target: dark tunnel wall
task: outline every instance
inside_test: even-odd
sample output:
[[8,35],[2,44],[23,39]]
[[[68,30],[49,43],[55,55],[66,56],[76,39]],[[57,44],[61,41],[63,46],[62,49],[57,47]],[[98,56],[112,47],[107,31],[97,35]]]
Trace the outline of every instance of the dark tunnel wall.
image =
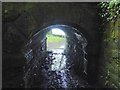
[[[68,59],[66,63],[67,64],[66,67],[68,66],[71,72],[80,78],[86,77],[86,68],[87,62],[85,57],[86,53],[86,48],[87,42],[85,38],[82,34],[77,32],[77,29],[74,28],[66,25],[51,25],[41,30],[31,37],[29,41],[28,41],[23,49],[24,54],[26,58],[27,63],[26,63],[25,67],[24,80],[26,84],[25,83],[25,87],[31,87],[33,85],[34,87],[33,81],[34,83],[34,79],[29,79],[32,77],[36,77],[33,75],[41,71],[41,73],[37,75],[40,75],[45,78],[47,78],[48,77],[44,77],[44,73],[46,72],[42,72],[43,69],[46,70],[49,68],[49,64],[45,65],[45,63],[46,63],[49,51],[47,51],[46,44],[46,39],[47,41],[46,34],[53,28],[58,28],[62,30],[66,33],[67,41],[67,47],[65,49],[65,53],[64,53],[67,57]],[[40,80],[41,84],[43,81],[44,80]],[[76,36],[77,33],[80,36]],[[41,68],[41,70],[40,70],[36,68]],[[84,77],[83,75],[84,73]],[[77,58],[78,57],[80,58]]]
[[[15,74],[11,75],[11,76],[6,75],[6,72],[4,72],[6,70],[9,68],[13,69],[16,68],[16,69],[19,68],[20,70],[21,73],[22,71],[22,66],[25,65],[25,60],[23,56],[22,58],[21,50],[25,43],[33,35],[41,28],[54,24],[66,24],[72,26],[76,28],[84,35],[88,42],[87,50],[88,56],[87,54],[88,64],[88,81],[95,84],[96,80],[97,72],[97,62],[99,59],[99,47],[100,43],[99,39],[100,33],[98,29],[99,25],[100,22],[98,22],[99,18],[98,13],[99,9],[97,7],[96,3],[3,3],[3,67],[4,71],[3,70],[4,77],[5,82],[3,85],[12,87],[6,81],[6,80],[10,81],[12,80],[9,80],[5,77],[9,77],[13,78],[13,75],[15,75],[19,77],[17,78],[22,78],[22,76],[19,76],[15,71],[11,71]],[[6,63],[8,60],[11,62],[16,62],[16,64],[12,67]],[[11,84],[16,87],[20,87],[21,86],[17,85]],[[14,59],[9,60],[10,59],[5,57],[9,57],[13,58]],[[18,83],[20,83],[23,81],[19,80],[22,81]]]

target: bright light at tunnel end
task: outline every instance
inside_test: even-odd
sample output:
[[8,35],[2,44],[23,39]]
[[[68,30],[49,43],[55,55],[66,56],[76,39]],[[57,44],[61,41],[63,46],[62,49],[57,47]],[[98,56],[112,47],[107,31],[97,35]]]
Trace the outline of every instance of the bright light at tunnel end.
[[52,34],[56,35],[60,35],[65,36],[65,35],[64,31],[58,28],[52,28]]

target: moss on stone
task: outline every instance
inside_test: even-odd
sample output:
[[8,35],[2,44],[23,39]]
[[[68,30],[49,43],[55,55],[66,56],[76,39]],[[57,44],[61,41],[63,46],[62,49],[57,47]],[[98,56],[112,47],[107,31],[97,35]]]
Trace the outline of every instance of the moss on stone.
[[[111,21],[108,20],[107,25],[104,32],[103,47],[104,51],[103,58],[102,58],[104,62],[104,65],[100,66],[104,68],[102,69],[106,71],[102,72],[101,71],[101,76],[103,76],[101,80],[104,85],[107,86],[115,88],[120,88],[120,84],[119,86],[120,80],[119,78],[120,74],[119,72],[120,68],[120,61],[119,61],[120,59],[119,54],[120,52],[118,42],[119,44],[120,36],[120,15],[116,15],[118,16],[114,19],[109,20]],[[117,8],[113,5],[117,2],[111,2],[109,3],[110,2],[104,4],[110,4],[104,8],[104,9],[108,7],[110,7],[110,11],[109,11],[106,12],[110,14],[109,18],[117,12],[118,11],[111,11],[112,9]],[[116,5],[119,3],[118,1]],[[119,10],[117,9],[116,9],[114,10]],[[119,7],[118,5],[117,7]],[[107,16],[106,18],[108,18]]]

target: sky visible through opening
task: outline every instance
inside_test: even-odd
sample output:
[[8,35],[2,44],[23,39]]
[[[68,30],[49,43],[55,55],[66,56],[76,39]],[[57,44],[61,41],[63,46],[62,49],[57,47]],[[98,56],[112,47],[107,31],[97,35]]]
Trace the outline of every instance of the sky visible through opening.
[[65,36],[65,34],[61,29],[57,28],[53,28],[52,30],[52,34],[57,35]]
[[53,28],[47,33],[46,38],[47,36],[47,51],[53,51],[54,49],[61,48],[65,48],[66,44],[66,34],[64,33],[65,32],[58,28]]

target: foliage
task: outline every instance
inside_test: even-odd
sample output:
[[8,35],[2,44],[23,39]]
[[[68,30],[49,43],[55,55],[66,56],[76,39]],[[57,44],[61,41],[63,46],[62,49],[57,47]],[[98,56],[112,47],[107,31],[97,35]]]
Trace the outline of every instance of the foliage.
[[[119,68],[120,63],[119,58],[119,54],[120,52],[118,44],[120,39],[120,27],[119,29],[120,25],[120,1],[119,1],[111,0],[113,1],[103,2],[99,3],[101,4],[97,4],[100,6],[101,10],[102,11],[98,14],[102,17],[103,23],[106,23],[106,25],[104,29],[104,41],[103,39],[104,47],[104,58],[105,62],[104,66],[103,66],[105,70],[104,71],[104,72],[101,77],[104,82],[103,82],[106,87],[108,87],[119,88],[120,86],[120,80],[118,80],[120,74],[118,73],[120,66]],[[108,21],[106,22],[104,22],[104,21]]]
[[47,43],[55,43],[65,40],[65,38],[63,37],[51,35],[47,35]]
[[120,13],[120,1],[111,0],[113,1],[102,2],[99,4],[98,4],[102,10],[101,14],[100,12],[99,14],[100,16],[108,21],[110,21],[115,20]]

